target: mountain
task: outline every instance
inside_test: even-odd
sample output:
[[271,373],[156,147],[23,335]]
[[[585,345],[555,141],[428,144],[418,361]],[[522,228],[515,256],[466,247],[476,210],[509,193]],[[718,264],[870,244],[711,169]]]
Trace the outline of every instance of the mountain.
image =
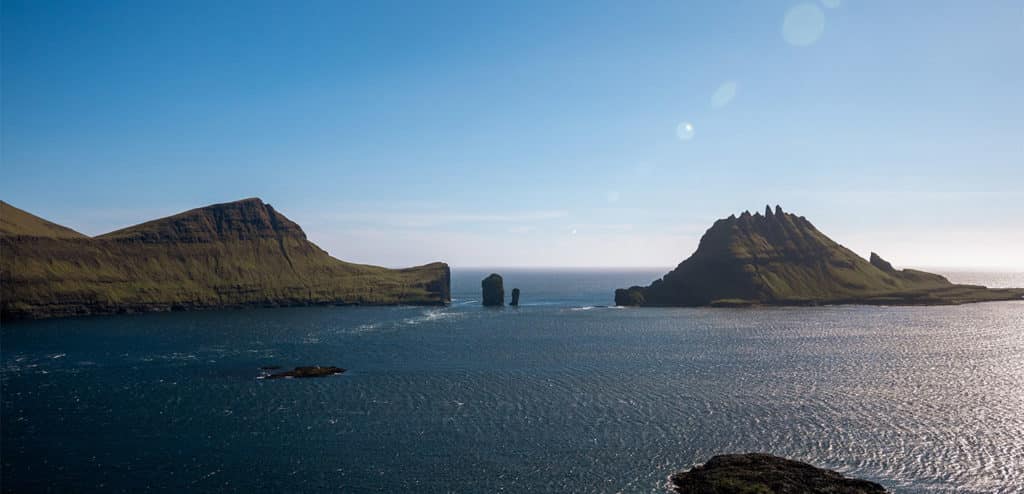
[[0,314],[5,319],[248,306],[284,306],[325,304],[444,304],[450,300],[450,269],[444,262],[399,270],[349,263],[334,258],[308,240],[301,227],[258,198],[207,206],[94,237],[86,236],[28,213],[0,201]]
[[777,205],[774,212],[767,206],[764,215],[745,213],[716,221],[703,236],[695,253],[662,278],[647,286],[615,290],[616,305],[663,306],[864,304],[907,305],[938,305],[1000,300],[1018,300],[1024,297],[1024,289],[989,289],[980,286],[952,284],[943,276],[910,269],[899,270],[873,252],[869,262],[827,237],[803,217],[784,212]]
[[10,205],[4,201],[0,201],[0,235],[5,237],[10,236],[54,238],[89,238],[81,233],[43,219]]

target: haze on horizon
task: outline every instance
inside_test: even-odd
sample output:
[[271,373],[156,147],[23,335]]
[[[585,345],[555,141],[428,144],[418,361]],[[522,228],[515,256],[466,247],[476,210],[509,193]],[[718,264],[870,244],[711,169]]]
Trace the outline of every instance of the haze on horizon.
[[700,236],[716,218],[777,204],[812,221],[821,231],[865,257],[872,250],[899,266],[937,266],[1024,270],[1024,89],[1024,6],[1018,1],[758,1],[647,4],[518,2],[345,3],[339,2],[93,2],[5,1],[2,5],[1,199],[29,212],[92,235],[212,203],[258,196],[304,227],[311,240],[341,259],[396,267],[443,260],[455,266],[673,266],[693,252]]

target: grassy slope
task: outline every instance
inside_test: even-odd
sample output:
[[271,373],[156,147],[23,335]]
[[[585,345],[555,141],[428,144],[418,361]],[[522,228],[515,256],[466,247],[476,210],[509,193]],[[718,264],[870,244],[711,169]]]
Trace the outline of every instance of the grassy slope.
[[680,306],[770,304],[791,305],[818,303],[933,304],[1020,299],[1024,291],[991,290],[980,287],[952,284],[942,276],[913,270],[896,270],[875,255],[875,263],[869,262],[828,238],[805,219],[777,209],[775,213],[734,216],[716,222],[702,238],[697,251],[662,279],[645,288],[637,287],[617,291],[616,300],[620,305],[647,305]]
[[23,231],[39,231],[32,226],[44,221],[27,214],[9,215],[7,204],[0,214],[13,223],[0,240],[3,312],[5,317],[34,317],[227,306],[333,304],[443,304],[449,298],[449,270],[442,262],[401,270],[346,263],[332,257],[307,240],[300,227],[256,198],[201,208],[93,238],[80,235],[63,237],[14,234]]
[[26,236],[52,238],[87,238],[85,235],[57,224],[45,220],[0,200],[0,235],[7,236]]

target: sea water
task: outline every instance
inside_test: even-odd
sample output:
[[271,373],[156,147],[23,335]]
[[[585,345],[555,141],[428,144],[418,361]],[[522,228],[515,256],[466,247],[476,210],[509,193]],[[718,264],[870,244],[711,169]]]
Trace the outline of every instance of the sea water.
[[[899,492],[1020,492],[1024,487],[1024,301],[944,307],[835,307],[740,309],[611,308],[614,288],[647,283],[666,270],[503,270],[506,291],[522,289],[521,308],[487,309],[479,306],[479,281],[490,271],[456,270],[453,275],[453,303],[447,307],[324,307],[212,311],[83,318],[4,324],[0,333],[2,360],[2,478],[3,492],[151,491],[304,492],[664,492],[667,476],[719,453],[761,451],[789,457],[876,481]],[[347,367],[346,374],[318,379],[262,380],[266,366],[318,365]],[[954,281],[1024,286],[1021,274],[950,272]]]

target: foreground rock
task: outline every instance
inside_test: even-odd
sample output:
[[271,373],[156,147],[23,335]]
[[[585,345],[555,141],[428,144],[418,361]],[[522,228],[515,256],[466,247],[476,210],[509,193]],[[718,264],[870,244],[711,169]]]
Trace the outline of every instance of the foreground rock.
[[981,286],[953,284],[940,275],[909,269],[898,270],[874,252],[868,261],[824,235],[805,218],[784,212],[777,206],[774,212],[766,208],[765,215],[745,213],[716,221],[703,236],[695,253],[662,278],[645,287],[636,286],[615,291],[615,304],[622,306],[734,306],[767,305],[870,304],[877,305],[941,305],[1024,299],[1024,289],[991,289]]
[[834,471],[817,468],[808,464],[765,454],[748,453],[715,456],[706,463],[688,471],[675,474],[670,477],[670,486],[676,493],[727,494],[753,493],[762,494],[784,493],[875,494],[888,492],[880,485],[870,481],[846,478]]
[[301,366],[292,370],[268,375],[265,379],[294,378],[299,378],[322,377],[344,373],[347,369],[333,366]]
[[482,293],[482,304],[485,306],[504,306],[504,297],[503,280],[501,276],[494,272],[481,281]]
[[512,292],[511,293],[511,300],[510,305],[514,307],[519,306],[520,290],[519,288],[513,288]]
[[254,198],[195,209],[92,238],[0,202],[0,318],[32,318],[231,307],[263,306],[420,304],[439,305],[450,301],[450,270],[444,262],[405,269],[393,269],[349,263],[334,258],[307,239],[301,227],[259,199]]

